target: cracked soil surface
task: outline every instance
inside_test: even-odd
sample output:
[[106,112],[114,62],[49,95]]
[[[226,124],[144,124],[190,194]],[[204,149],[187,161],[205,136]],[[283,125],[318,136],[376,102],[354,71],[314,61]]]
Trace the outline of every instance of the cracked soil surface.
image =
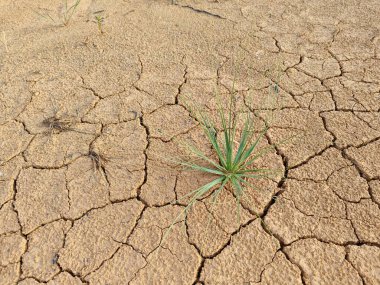
[[[63,1],[20,1],[2,0],[0,7],[0,284],[48,285],[83,284],[230,284],[379,285],[380,281],[380,8],[378,0],[275,0],[271,1],[227,0],[157,0],[81,1],[68,26],[63,26],[57,12]],[[186,104],[189,99],[213,111],[217,107],[213,91],[217,85],[224,97],[235,78],[237,107],[243,112],[261,111],[256,122],[261,122],[271,105],[261,104],[275,82],[278,87],[280,102],[270,129],[260,147],[276,144],[275,151],[259,160],[260,165],[282,171],[278,179],[256,181],[257,189],[248,189],[242,202],[241,219],[236,220],[235,201],[230,192],[224,192],[215,207],[210,207],[210,197],[204,197],[186,217],[176,222],[169,237],[163,240],[166,230],[184,208],[184,204],[172,202],[211,179],[208,175],[183,172],[166,158],[185,153],[178,141],[190,141],[212,156],[211,148]],[[101,11],[104,21],[102,35],[94,21],[94,13]],[[277,145],[278,141],[300,134],[297,139]]]

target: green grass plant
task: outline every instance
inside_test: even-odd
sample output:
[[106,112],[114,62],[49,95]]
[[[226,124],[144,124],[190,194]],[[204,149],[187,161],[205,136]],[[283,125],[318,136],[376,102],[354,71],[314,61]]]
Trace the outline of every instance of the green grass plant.
[[[72,18],[75,13],[77,8],[82,0],[76,0],[73,4],[69,5],[67,0],[65,0],[65,1],[62,5],[62,9],[58,16],[59,19],[62,24],[62,25],[67,26],[70,22]],[[40,9],[36,10],[32,10],[34,13],[38,15],[38,16],[51,21],[54,23],[58,22],[50,15],[50,14],[49,10],[45,9]]]
[[[216,158],[212,158],[193,145],[186,144],[191,154],[197,158],[193,161],[186,161],[180,160],[178,163],[186,169],[206,173],[214,176],[213,180],[192,191],[179,199],[178,202],[187,198],[186,206],[167,231],[166,236],[174,224],[177,223],[182,216],[187,214],[196,203],[204,197],[211,196],[212,207],[217,203],[217,199],[221,192],[227,190],[232,192],[236,200],[238,221],[240,221],[240,215],[241,201],[247,189],[258,189],[250,182],[255,179],[271,179],[278,174],[278,170],[256,167],[255,163],[258,159],[275,150],[275,145],[270,145],[259,150],[259,146],[261,141],[265,136],[270,127],[270,123],[269,119],[264,119],[264,123],[257,126],[254,114],[249,111],[243,114],[236,111],[236,103],[234,99],[234,93],[233,88],[230,93],[228,102],[224,108],[220,102],[218,104],[217,115],[217,119],[212,119],[209,111],[203,111],[199,108],[190,105],[189,103],[187,107],[200,124],[204,133],[212,147]],[[278,88],[276,84],[272,89],[274,92],[274,96],[278,96]]]
[[105,18],[101,15],[96,15],[94,16],[95,22],[97,25],[99,33],[102,34],[104,33],[103,26],[104,20]]
[[69,1],[65,0],[64,9],[62,13],[62,21],[64,26],[67,26],[71,20],[77,8],[81,1],[82,0],[77,0],[70,6],[69,7],[68,2]]

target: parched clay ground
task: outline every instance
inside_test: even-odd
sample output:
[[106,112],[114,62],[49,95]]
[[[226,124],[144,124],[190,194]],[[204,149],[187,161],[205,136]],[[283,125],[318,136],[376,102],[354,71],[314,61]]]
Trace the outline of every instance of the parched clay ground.
[[[0,8],[0,284],[177,284],[311,284],[315,285],[380,284],[380,6],[377,0],[272,0],[166,1],[162,0],[98,1],[82,0],[70,24],[63,28],[56,13],[62,1],[24,1],[1,0]],[[261,148],[296,134],[303,134],[299,138],[278,146],[275,151],[260,161],[261,165],[282,170],[279,180],[257,180],[257,189],[250,189],[244,199],[240,222],[236,218],[234,197],[227,191],[213,210],[207,198],[199,203],[185,220],[178,221],[160,249],[156,250],[167,228],[185,206],[170,203],[212,178],[182,171],[170,164],[166,158],[181,152],[177,141],[188,140],[211,152],[198,124],[185,107],[186,97],[214,111],[213,89],[218,85],[224,94],[231,85],[235,69],[238,107],[246,112],[258,109],[273,82],[278,83],[281,105]],[[72,131],[52,132],[42,121],[52,117],[70,121]],[[93,12],[104,10],[104,34],[99,34]],[[90,149],[106,158],[97,170],[89,154]],[[50,13],[55,22],[37,14]],[[264,223],[257,219],[255,212],[261,216]]]

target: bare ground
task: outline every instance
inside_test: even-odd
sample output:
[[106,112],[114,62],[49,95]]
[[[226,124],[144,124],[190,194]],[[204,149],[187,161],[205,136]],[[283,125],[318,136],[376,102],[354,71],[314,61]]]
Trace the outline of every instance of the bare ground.
[[[377,0],[205,1],[82,1],[68,26],[63,27],[56,13],[61,1],[20,1],[2,0],[0,7],[0,284],[281,284],[380,284],[380,6]],[[197,205],[186,220],[179,221],[161,249],[156,250],[167,228],[182,209],[184,205],[171,205],[173,201],[211,178],[180,171],[165,161],[165,156],[179,154],[177,140],[187,139],[210,151],[198,125],[185,107],[184,98],[188,97],[212,110],[216,107],[212,97],[216,84],[225,92],[231,85],[235,71],[239,105],[244,112],[259,108],[258,100],[266,95],[270,85],[277,81],[282,101],[272,128],[266,136],[263,146],[274,143],[293,134],[303,133],[302,138],[277,147],[275,151],[260,162],[266,166],[282,169],[282,179],[259,182],[258,190],[251,190],[244,201],[241,221],[236,220],[234,199],[228,192],[213,211],[210,226],[206,226],[211,210],[207,199]],[[104,34],[99,34],[93,12],[104,10]],[[259,213],[266,225],[261,223],[254,213]],[[45,17],[48,12],[55,22]]]

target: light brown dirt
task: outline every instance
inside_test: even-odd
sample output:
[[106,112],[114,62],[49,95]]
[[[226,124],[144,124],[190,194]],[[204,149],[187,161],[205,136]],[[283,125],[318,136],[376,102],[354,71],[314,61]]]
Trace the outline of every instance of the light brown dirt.
[[[275,284],[339,285],[380,284],[380,25],[378,0],[249,1],[245,0],[149,0],[125,1],[82,0],[70,23],[63,27],[59,14],[65,1],[18,1],[2,0],[0,7],[0,285],[156,284]],[[212,157],[211,147],[188,106],[194,102],[208,109],[213,117],[218,103],[214,95],[217,87],[225,101],[233,83],[237,91],[235,95],[238,110],[244,113],[256,111],[255,122],[261,125],[272,113],[273,103],[267,100],[275,82],[278,88],[279,110],[274,112],[272,126],[258,148],[275,145],[274,151],[257,161],[258,166],[278,169],[279,175],[271,180],[258,180],[243,198],[239,220],[233,195],[226,190],[213,207],[212,197],[203,197],[186,218],[178,218],[167,237],[166,231],[184,208],[188,199],[178,199],[212,179],[211,175],[183,171],[169,158],[189,154],[183,142],[191,142]],[[104,10],[104,33],[100,34],[94,21],[94,12]],[[66,129],[60,130],[46,124],[52,118],[65,123]],[[40,15],[48,12],[56,22]],[[295,137],[283,144],[276,143],[291,136]]]
[[285,248],[285,252],[288,254],[289,258],[298,264],[302,264],[304,279],[306,284],[353,284],[360,284],[362,281],[359,274],[345,257],[346,253],[344,247],[339,246],[331,243],[323,243],[313,238],[311,239],[300,240]]

